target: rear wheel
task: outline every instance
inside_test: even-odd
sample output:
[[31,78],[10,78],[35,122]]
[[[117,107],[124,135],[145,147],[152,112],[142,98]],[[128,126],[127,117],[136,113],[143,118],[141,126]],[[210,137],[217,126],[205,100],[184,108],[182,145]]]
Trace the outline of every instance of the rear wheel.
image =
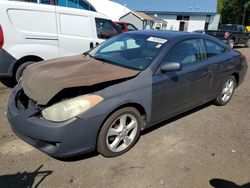
[[99,134],[97,144],[97,149],[99,153],[106,157],[115,157],[120,155],[126,152],[132,148],[139,138],[142,124],[143,120],[140,114],[136,109],[131,107],[127,107],[119,110],[112,114],[106,121],[102,127]]
[[230,76],[224,83],[223,87],[220,93],[216,99],[214,100],[214,104],[218,105],[219,106],[223,106],[227,104],[231,99],[233,95],[234,91],[236,87],[236,83],[235,78],[234,76]]
[[22,74],[26,67],[36,62],[30,61],[30,62],[26,62],[22,64],[18,67],[16,72],[15,75],[16,82],[18,82],[22,76]]

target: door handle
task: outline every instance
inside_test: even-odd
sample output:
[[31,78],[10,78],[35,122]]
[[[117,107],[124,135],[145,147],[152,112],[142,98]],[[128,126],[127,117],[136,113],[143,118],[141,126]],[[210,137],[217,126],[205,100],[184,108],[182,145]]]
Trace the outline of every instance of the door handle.
[[92,42],[90,42],[90,49],[94,48],[94,43]]

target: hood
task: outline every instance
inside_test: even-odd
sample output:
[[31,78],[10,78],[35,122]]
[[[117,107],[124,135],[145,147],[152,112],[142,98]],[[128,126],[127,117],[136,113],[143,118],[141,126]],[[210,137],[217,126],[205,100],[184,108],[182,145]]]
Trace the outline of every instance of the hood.
[[21,85],[23,89],[25,94],[30,98],[36,102],[41,105],[45,105],[57,94],[64,89],[69,88],[85,86],[90,86],[98,84],[115,80],[133,77],[137,75],[139,71],[123,68],[119,66],[106,63],[94,59],[83,55],[76,55],[78,56],[73,56],[55,59],[38,63],[33,64],[27,67],[24,71],[22,77]]

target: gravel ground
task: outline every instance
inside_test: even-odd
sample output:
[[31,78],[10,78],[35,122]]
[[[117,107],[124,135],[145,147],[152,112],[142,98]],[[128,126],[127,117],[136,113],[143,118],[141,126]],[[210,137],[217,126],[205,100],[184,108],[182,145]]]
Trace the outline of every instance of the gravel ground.
[[[248,71],[245,82],[237,89],[231,102],[226,107],[219,107],[208,104],[172,120],[161,124],[145,132],[134,148],[127,153],[119,157],[111,159],[104,158],[100,155],[88,155],[72,161],[60,161],[50,157],[23,142],[14,135],[6,118],[6,110],[7,102],[10,90],[0,84],[0,187],[67,187],[105,188],[120,187],[159,188],[163,187],[174,188],[204,188],[208,187],[223,188],[227,188],[250,187],[250,108],[250,71]],[[250,61],[250,50],[246,48],[239,48],[240,51],[247,55]]]

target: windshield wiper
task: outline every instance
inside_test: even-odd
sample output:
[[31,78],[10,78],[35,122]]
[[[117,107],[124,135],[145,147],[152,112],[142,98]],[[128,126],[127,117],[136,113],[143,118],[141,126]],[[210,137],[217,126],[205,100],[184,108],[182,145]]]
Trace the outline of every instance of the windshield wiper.
[[88,56],[91,58],[92,58],[92,55],[89,54],[89,51],[85,52],[83,54],[85,57]]

